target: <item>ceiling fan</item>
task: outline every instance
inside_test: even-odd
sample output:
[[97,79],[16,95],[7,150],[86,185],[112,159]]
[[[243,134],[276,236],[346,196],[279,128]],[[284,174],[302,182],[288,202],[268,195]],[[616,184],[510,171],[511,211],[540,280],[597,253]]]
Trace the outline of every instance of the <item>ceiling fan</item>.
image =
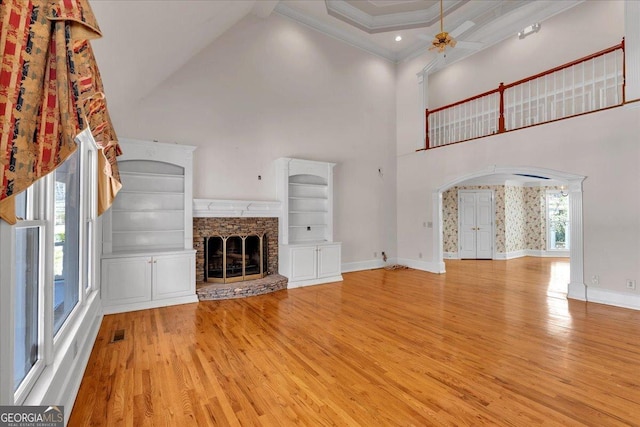
[[455,38],[467,31],[476,24],[472,21],[468,20],[464,22],[450,33],[444,31],[443,24],[443,0],[440,0],[440,33],[436,34],[434,38],[426,35],[418,35],[418,37],[424,40],[430,40],[432,45],[428,50],[436,50],[440,53],[444,52],[447,47],[452,48],[457,47],[464,49],[476,50],[482,48],[484,44],[475,42],[456,41]]

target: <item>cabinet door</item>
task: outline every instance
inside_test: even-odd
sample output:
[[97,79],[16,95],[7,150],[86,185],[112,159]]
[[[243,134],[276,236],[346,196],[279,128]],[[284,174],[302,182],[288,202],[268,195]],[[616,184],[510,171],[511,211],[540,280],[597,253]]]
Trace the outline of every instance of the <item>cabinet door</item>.
[[339,276],[341,273],[341,245],[324,245],[318,247],[318,278],[334,276]]
[[317,260],[317,250],[316,246],[305,246],[303,247],[297,247],[291,248],[291,275],[290,280],[295,281],[315,279],[316,278]]
[[191,254],[181,254],[177,255],[165,255],[153,257],[153,299],[158,299],[190,295],[195,294],[195,283],[194,279],[195,269],[195,255]]
[[132,258],[115,258],[102,260],[102,297],[104,305],[125,304],[149,301],[151,298],[151,257],[134,257]]

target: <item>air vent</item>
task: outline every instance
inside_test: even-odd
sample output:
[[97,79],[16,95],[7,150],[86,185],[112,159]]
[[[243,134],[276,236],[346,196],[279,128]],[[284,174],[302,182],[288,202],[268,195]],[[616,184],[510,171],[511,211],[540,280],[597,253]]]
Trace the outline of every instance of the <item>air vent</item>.
[[120,330],[116,330],[113,334],[111,342],[112,343],[118,342],[124,340],[125,336],[125,332],[124,329],[118,329]]

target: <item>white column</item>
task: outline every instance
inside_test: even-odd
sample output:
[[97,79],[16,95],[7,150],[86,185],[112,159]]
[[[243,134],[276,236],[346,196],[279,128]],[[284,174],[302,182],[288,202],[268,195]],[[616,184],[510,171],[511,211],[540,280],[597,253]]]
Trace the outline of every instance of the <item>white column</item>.
[[582,179],[569,182],[570,220],[570,282],[568,288],[568,298],[582,300],[586,300],[586,290],[584,280],[584,261],[583,238],[582,197],[583,199],[582,186]]
[[627,0],[625,3],[625,49],[626,81],[625,100],[630,101],[640,99],[640,2],[636,0]]

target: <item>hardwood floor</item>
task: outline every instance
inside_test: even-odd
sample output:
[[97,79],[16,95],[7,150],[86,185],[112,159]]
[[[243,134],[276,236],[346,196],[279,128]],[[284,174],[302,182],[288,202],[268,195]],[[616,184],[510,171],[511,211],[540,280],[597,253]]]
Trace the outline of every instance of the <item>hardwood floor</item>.
[[[353,425],[371,426],[508,425],[609,426],[640,425],[640,312],[566,299],[560,293],[568,280],[568,262],[560,259],[523,258],[509,261],[447,261],[447,274],[438,275],[412,270],[374,270],[346,274],[342,283],[299,288],[245,299],[207,302],[106,316],[101,327],[68,425],[136,426]],[[125,329],[125,340],[109,343],[116,329]]]

